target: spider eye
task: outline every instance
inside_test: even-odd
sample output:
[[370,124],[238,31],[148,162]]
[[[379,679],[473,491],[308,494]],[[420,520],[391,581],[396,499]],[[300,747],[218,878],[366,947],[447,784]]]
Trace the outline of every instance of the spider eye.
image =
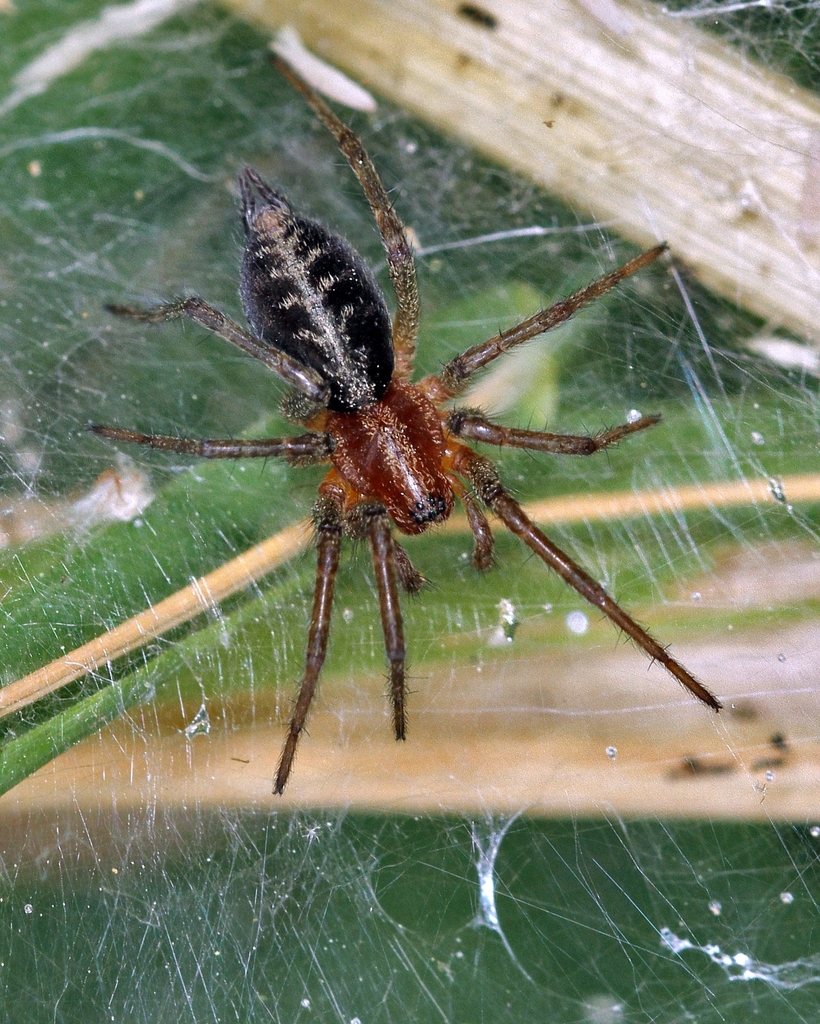
[[415,501],[413,510],[411,516],[414,522],[420,525],[439,520],[446,517],[447,511],[447,506],[444,496],[440,494],[430,494],[424,499]]

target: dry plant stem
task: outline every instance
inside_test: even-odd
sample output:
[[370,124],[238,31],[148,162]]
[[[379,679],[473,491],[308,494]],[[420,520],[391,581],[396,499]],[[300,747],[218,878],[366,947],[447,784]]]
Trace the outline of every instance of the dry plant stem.
[[296,27],[308,47],[379,93],[515,171],[526,174],[579,210],[589,210],[643,247],[661,236],[705,284],[771,321],[816,338],[820,316],[820,206],[818,202],[820,104],[814,96],[747,60],[689,22],[667,16],[656,4],[633,0],[597,7],[592,3],[543,4],[538,0],[482,0],[481,9],[495,17],[495,27],[477,25],[448,0],[307,0],[296,5],[282,0],[224,0],[232,9],[274,32],[285,22]]
[[[772,481],[760,478],[732,481],[723,481],[650,491],[634,491],[605,494],[576,495],[530,503],[524,507],[526,512],[536,522],[549,525],[574,522],[613,521],[624,518],[662,514],[674,514],[701,509],[712,509],[753,505],[769,505],[781,499],[774,496],[774,485],[784,504],[820,501],[820,477],[816,474],[799,474]],[[443,526],[444,531],[448,529],[449,523]]]
[[273,536],[207,575],[91,641],[30,674],[0,689],[0,718],[18,711],[51,692],[146,644],[177,626],[214,607],[229,596],[246,587],[289,560],[304,549],[311,538],[311,524],[306,521],[302,521]]
[[[142,646],[218,603],[300,553],[308,544],[312,527],[304,520],[278,534],[117,627],[17,681],[0,688],[0,719],[25,707],[49,693]],[[662,490],[585,495],[548,499],[523,506],[524,513],[535,522],[553,525],[577,522],[589,522],[744,505],[771,504],[774,500],[769,481],[760,479],[714,483]],[[781,478],[777,485],[789,504],[820,501],[820,475],[806,474]],[[457,533],[472,532],[466,517],[453,516],[439,528],[442,532]]]

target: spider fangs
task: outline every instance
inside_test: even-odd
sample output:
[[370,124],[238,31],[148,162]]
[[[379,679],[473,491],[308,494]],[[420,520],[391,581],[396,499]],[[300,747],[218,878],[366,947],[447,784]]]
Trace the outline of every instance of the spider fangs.
[[283,407],[288,416],[309,429],[297,437],[250,440],[194,440],[93,425],[91,431],[112,439],[209,458],[281,457],[293,465],[330,464],[314,508],[318,563],[305,668],[275,778],[274,793],[284,791],[326,652],[342,535],[368,541],[372,551],[389,671],[395,737],[405,739],[405,648],[398,590],[415,593],[425,582],[391,532],[390,519],[402,534],[416,535],[451,515],[456,497],[462,503],[475,539],[473,566],[484,571],[492,564],[493,538],[482,505],[490,509],[501,522],[574,589],[608,617],[705,704],[718,711],[721,703],[613,600],[596,581],[540,531],[501,484],[493,463],[463,444],[464,440],[559,454],[590,455],[658,422],[652,415],[590,437],[512,429],[493,423],[476,410],[441,408],[464,390],[472,375],[505,352],[568,319],[573,313],[662,255],[666,247],[659,244],[567,298],[450,360],[439,374],[410,383],[418,331],[419,305],[413,256],[405,231],[360,140],[288,66],[274,57],[275,66],[300,93],[336,139],[364,191],[380,231],[398,307],[392,325],[383,295],[363,261],[347,242],[319,224],[294,213],[288,203],[248,167],[239,176],[246,239],[240,294],[251,333],[195,296],[147,310],[112,305],[114,314],[149,323],[187,316],[265,363],[292,387]]

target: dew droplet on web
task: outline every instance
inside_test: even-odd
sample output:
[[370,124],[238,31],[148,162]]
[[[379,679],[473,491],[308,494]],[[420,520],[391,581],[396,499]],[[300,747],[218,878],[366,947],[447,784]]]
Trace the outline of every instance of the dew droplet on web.
[[584,612],[576,610],[567,614],[565,621],[568,630],[575,635],[582,635],[587,632],[589,625],[589,620],[587,616]]
[[512,643],[519,624],[514,604],[507,599],[502,599],[496,606],[499,612],[499,624],[487,640],[489,647],[500,647]]
[[590,1024],[615,1024],[623,1019],[624,1005],[610,994],[600,994],[591,996],[585,999],[582,1005],[585,1020]]
[[199,735],[208,735],[210,732],[211,724],[207,709],[204,702],[198,712],[184,730],[185,737],[190,740]]

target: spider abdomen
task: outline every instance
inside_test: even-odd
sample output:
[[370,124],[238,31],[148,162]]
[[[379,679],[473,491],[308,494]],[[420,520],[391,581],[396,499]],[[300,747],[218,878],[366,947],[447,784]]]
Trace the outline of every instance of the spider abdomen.
[[445,443],[441,422],[433,406],[417,387],[404,381],[394,379],[381,400],[355,413],[328,414],[325,428],[335,441],[331,459],[338,472],[365,498],[374,498],[383,504],[399,529],[406,534],[420,534],[432,524],[447,519],[453,510],[454,500],[452,486],[442,467]]
[[382,398],[393,374],[394,358],[390,318],[384,298],[365,262],[345,240],[313,220],[296,215],[284,198],[275,192],[250,168],[239,176],[246,233],[246,245],[241,274],[240,292],[245,312],[256,336],[267,345],[283,351],[320,374],[329,386],[328,408],[337,412],[354,412]]

